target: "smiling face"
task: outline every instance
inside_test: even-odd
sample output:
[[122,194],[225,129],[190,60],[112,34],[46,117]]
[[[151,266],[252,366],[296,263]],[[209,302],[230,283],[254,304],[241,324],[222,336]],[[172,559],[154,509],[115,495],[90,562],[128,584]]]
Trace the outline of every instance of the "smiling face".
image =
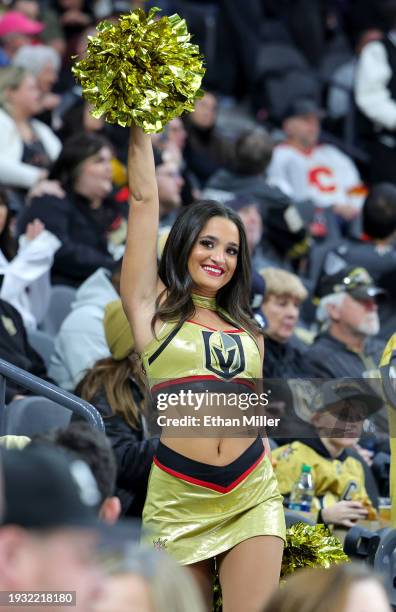
[[212,297],[231,280],[237,266],[240,240],[238,227],[230,220],[222,217],[212,217],[205,225],[199,234],[197,240],[190,253],[188,261],[188,270],[194,284],[194,292],[207,297]]

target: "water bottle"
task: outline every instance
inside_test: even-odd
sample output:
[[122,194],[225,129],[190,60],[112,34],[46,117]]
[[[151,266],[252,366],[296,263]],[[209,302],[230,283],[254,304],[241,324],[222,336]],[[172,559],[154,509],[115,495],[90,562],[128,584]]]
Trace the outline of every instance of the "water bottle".
[[302,463],[301,472],[299,478],[294,484],[290,494],[289,507],[290,510],[295,510],[299,511],[310,512],[314,495],[314,487],[311,470],[311,466]]

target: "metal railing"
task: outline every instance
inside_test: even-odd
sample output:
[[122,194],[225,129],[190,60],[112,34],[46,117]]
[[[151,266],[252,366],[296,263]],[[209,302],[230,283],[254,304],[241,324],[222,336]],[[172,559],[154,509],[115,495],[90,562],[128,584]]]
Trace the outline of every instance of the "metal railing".
[[6,379],[10,379],[22,387],[27,389],[35,394],[49,399],[79,415],[87,421],[92,427],[104,432],[105,430],[103,420],[96,408],[86,401],[64,390],[59,387],[40,378],[0,358],[0,432],[4,430],[5,401]]

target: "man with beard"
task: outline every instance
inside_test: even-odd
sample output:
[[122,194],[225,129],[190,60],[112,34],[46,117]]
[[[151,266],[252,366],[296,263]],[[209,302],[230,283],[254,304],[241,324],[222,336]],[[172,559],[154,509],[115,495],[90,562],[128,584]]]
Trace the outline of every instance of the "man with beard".
[[318,290],[320,301],[317,312],[317,317],[322,326],[322,330],[316,338],[314,342],[307,352],[307,358],[311,361],[320,377],[341,378],[346,376],[355,378],[374,377],[385,343],[376,339],[380,328],[377,299],[384,291],[375,285],[373,280],[365,268],[350,266],[345,266],[334,274],[322,277]]
[[[306,357],[314,371],[314,376],[321,378],[337,378],[370,379],[379,394],[381,380],[378,368],[385,342],[376,338],[380,329],[377,300],[385,292],[374,284],[373,280],[365,268],[349,266],[344,266],[336,273],[322,277],[316,294],[321,297],[317,312],[317,318],[322,325],[322,330],[306,353]],[[388,450],[388,429],[385,406],[376,415],[371,425],[371,432],[375,432],[373,443],[376,449]]]

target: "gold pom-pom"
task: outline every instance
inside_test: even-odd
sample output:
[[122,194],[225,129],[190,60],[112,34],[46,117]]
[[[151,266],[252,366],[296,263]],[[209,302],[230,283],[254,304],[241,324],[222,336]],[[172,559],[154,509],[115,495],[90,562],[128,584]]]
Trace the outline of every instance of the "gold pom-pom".
[[287,529],[287,538],[283,556],[282,565],[281,576],[284,577],[300,568],[307,567],[323,567],[327,568],[334,564],[343,563],[349,561],[349,559],[342,549],[341,543],[336,537],[332,536],[326,527],[322,524],[312,525],[300,522],[293,525]]
[[130,13],[121,16],[118,22],[103,21],[97,26],[98,36],[89,37],[86,57],[76,63],[72,71],[83,87],[83,97],[93,105],[93,116],[99,118],[104,115],[106,122],[127,126],[133,123],[139,126],[147,133],[156,133],[162,131],[166,123],[185,112],[193,110],[195,99],[204,95],[200,88],[205,69],[198,46],[191,43],[185,20],[181,19],[178,15],[166,16],[157,19],[156,14],[160,9],[153,7],[147,14],[141,9],[137,9]]

